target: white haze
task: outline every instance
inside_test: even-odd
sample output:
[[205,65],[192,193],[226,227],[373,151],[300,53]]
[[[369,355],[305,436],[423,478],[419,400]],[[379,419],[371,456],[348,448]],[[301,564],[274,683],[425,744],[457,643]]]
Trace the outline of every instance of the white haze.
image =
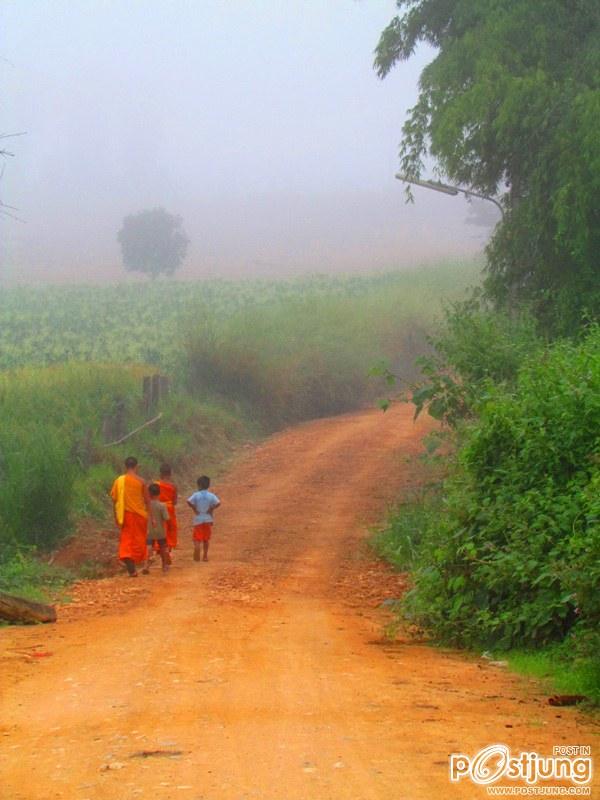
[[381,31],[396,11],[392,0],[245,0],[126,0],[4,0],[1,11],[0,107],[3,133],[26,131],[26,136],[3,141],[16,157],[8,159],[0,188],[2,201],[16,207],[23,222],[1,219],[0,277],[6,280],[116,280],[124,276],[115,235],[125,214],[158,205],[182,216],[192,244],[181,277],[277,274],[385,269],[481,252],[488,230],[464,224],[468,209],[465,201],[417,189],[415,206],[405,205],[402,185],[393,177],[398,168],[397,150],[406,109],[416,101],[418,73],[433,53],[423,50],[381,83],[372,70],[372,52]]

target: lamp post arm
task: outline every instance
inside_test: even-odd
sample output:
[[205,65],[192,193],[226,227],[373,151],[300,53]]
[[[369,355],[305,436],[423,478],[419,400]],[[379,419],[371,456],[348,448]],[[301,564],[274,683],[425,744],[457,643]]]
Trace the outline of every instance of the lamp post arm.
[[478,193],[471,190],[461,189],[457,187],[459,192],[463,193],[466,197],[473,197],[491,202],[498,208],[501,214],[504,220],[505,215],[505,211],[503,207],[499,201],[495,198],[490,196]]
[[401,174],[396,174],[396,178],[404,182],[454,196],[460,193],[467,197],[473,197],[491,202],[500,210],[503,220],[505,216],[505,211],[502,205],[496,198],[476,192],[472,190],[449,185],[438,181],[423,180],[415,178],[409,178]]

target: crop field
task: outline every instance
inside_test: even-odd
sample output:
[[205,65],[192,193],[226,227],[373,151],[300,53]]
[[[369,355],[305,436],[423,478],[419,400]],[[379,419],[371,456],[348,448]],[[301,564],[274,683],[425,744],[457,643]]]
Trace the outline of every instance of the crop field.
[[32,365],[49,365],[71,361],[156,364],[170,370],[178,362],[186,332],[198,322],[210,318],[213,329],[245,311],[307,301],[354,301],[359,305],[368,305],[371,312],[377,314],[376,307],[382,301],[388,314],[393,312],[398,322],[403,315],[431,317],[443,299],[453,299],[461,295],[467,285],[477,281],[478,267],[473,264],[448,263],[439,266],[367,276],[341,277],[313,276],[289,281],[259,279],[234,281],[210,279],[194,282],[155,282],[102,286],[81,285],[4,287],[0,293],[0,370]]

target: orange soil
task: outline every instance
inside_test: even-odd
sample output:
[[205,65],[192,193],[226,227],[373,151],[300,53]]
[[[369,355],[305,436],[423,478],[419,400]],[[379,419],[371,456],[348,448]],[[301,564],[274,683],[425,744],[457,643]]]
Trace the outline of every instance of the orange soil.
[[309,423],[276,435],[237,464],[215,489],[224,502],[217,514],[209,564],[191,562],[191,538],[184,528],[173,571],[132,580],[121,576],[78,586],[75,605],[61,607],[56,626],[1,629],[0,796],[3,800],[186,798],[195,800],[383,800],[484,797],[486,788],[448,781],[448,756],[456,751],[474,754],[490,743],[503,742],[515,749],[551,754],[554,744],[595,745],[599,729],[574,709],[552,709],[540,688],[484,661],[406,641],[388,642],[381,637],[386,614],[373,606],[401,592],[404,581],[370,560],[361,544],[368,523],[383,515],[387,502],[418,479],[406,457],[418,452],[427,421],[412,422],[412,409],[400,405],[385,414],[375,411]]

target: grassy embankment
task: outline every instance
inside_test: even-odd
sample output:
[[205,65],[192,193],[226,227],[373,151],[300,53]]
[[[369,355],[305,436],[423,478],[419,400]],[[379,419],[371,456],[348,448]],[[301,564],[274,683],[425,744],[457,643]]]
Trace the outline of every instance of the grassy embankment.
[[[125,455],[136,453],[146,476],[152,476],[161,460],[170,460],[181,475],[199,462],[208,470],[217,469],[239,441],[298,420],[349,410],[371,400],[380,389],[367,374],[377,359],[386,354],[402,374],[410,372],[415,355],[423,349],[425,332],[445,300],[458,298],[477,277],[476,265],[450,265],[370,277],[329,279],[319,277],[289,282],[216,282],[192,284],[149,284],[120,287],[61,287],[5,290],[0,301],[0,403],[6,424],[0,433],[0,467],[3,479],[0,489],[0,589],[33,595],[70,577],[47,568],[40,559],[62,543],[82,516],[107,516],[109,506],[106,493]],[[160,428],[146,428],[121,445],[107,448],[102,432],[104,418],[113,414],[117,402],[124,406],[127,431],[144,422],[141,376],[157,370],[171,375],[173,390],[164,408]]]
[[417,399],[431,401],[430,409],[446,422],[454,454],[443,459],[443,471],[419,497],[406,499],[374,539],[374,547],[398,568],[412,572],[413,588],[401,602],[401,616],[427,629],[436,640],[458,646],[492,651],[524,673],[546,678],[558,691],[584,695],[594,702],[600,702],[600,435],[600,328],[592,326],[576,341],[547,343],[537,337],[530,322],[470,308],[451,315],[438,343],[438,356],[425,365],[428,381],[416,391]]
[[141,383],[145,368],[91,364],[64,364],[45,368],[25,368],[0,374],[0,403],[4,420],[10,420],[0,431],[2,481],[0,487],[0,589],[39,598],[44,591],[58,589],[73,577],[64,570],[49,567],[42,558],[61,544],[75,529],[78,520],[84,517],[106,518],[109,508],[107,492],[126,455],[134,451],[139,458],[145,477],[154,476],[160,462],[168,457],[176,468],[183,471],[195,454],[204,453],[208,470],[219,466],[217,456],[225,457],[242,437],[248,437],[248,426],[233,415],[213,404],[196,402],[182,393],[175,393],[164,406],[160,429],[155,426],[143,430],[123,444],[107,447],[102,433],[104,419],[114,414],[115,405],[122,402],[128,430],[144,422]]

